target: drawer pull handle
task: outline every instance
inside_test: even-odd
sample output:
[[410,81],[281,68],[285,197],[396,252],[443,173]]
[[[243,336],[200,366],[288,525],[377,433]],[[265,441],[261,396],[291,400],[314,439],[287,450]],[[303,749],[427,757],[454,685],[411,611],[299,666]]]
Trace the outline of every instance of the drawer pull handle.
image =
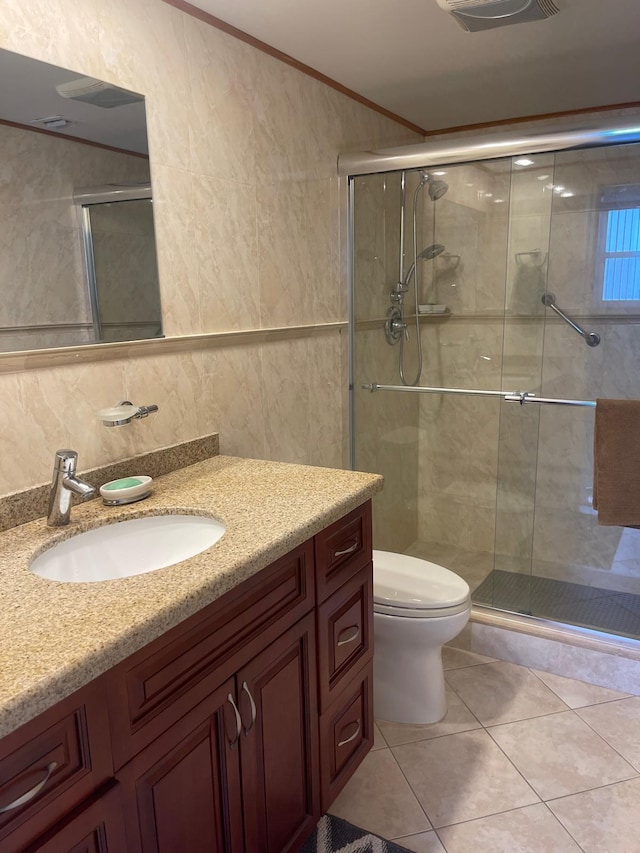
[[[357,625],[353,626],[350,626],[344,629],[340,634],[337,643],[338,647],[349,644],[353,642],[359,637],[360,633],[360,627]],[[352,632],[347,636],[343,636],[349,631]]]
[[348,737],[338,742],[337,746],[341,747],[351,742],[356,739],[356,738],[360,733],[361,726],[360,725],[360,719],[355,720],[356,728],[352,734]]
[[34,799],[42,790],[50,778],[52,773],[58,766],[57,762],[53,761],[48,765],[44,778],[28,791],[9,804],[0,808],[0,814],[13,810],[22,806]]
[[229,741],[230,748],[233,748],[237,743],[241,734],[242,726],[241,716],[236,704],[233,698],[231,693],[229,693],[227,699],[227,700],[231,705],[235,714],[236,726],[236,730],[235,737]]
[[242,685],[242,690],[246,693],[248,697],[250,702],[251,712],[251,720],[249,726],[245,728],[245,736],[249,733],[253,726],[256,720],[256,706],[254,700],[245,680]]
[[356,539],[352,545],[347,548],[343,550],[335,551],[334,554],[334,559],[345,555],[350,554],[356,551],[359,545],[358,539]]

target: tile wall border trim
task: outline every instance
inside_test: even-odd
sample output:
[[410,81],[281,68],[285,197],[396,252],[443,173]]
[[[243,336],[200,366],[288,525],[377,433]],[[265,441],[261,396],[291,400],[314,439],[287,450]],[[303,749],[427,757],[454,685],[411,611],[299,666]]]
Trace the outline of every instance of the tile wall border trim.
[[4,353],[0,353],[0,373],[13,373],[35,369],[44,369],[67,365],[110,360],[120,358],[130,358],[163,355],[233,346],[267,344],[280,341],[329,335],[333,333],[341,333],[349,327],[347,321],[333,321],[328,323],[208,333],[124,342],[83,345]]

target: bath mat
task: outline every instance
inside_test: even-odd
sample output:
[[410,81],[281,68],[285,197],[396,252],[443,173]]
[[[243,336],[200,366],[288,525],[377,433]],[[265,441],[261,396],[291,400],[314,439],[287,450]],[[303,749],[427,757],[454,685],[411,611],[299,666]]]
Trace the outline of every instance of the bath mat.
[[319,822],[314,831],[299,853],[408,853],[407,849],[382,839],[355,826],[344,820],[331,815],[325,815]]

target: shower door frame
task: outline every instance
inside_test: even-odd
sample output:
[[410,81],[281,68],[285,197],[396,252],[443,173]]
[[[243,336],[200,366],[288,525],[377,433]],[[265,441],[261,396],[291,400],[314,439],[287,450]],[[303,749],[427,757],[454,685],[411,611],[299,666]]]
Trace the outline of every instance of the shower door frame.
[[[603,121],[585,127],[567,128],[541,133],[519,133],[513,130],[503,133],[482,136],[475,140],[432,141],[392,148],[340,155],[338,159],[338,174],[347,183],[346,202],[348,206],[346,216],[348,230],[347,241],[349,351],[349,438],[350,468],[355,468],[355,340],[354,289],[355,285],[354,264],[354,198],[356,178],[436,167],[510,158],[526,155],[632,144],[640,142],[640,118],[630,122],[610,123]],[[475,614],[484,614],[482,621],[493,625],[495,616],[502,616],[513,628],[524,620],[541,631],[553,631],[581,637],[585,643],[606,644],[612,640],[621,648],[640,650],[640,640],[568,623],[562,623],[536,616],[528,616],[474,603],[473,610]],[[563,402],[572,405],[586,405],[581,401],[564,401],[547,400],[543,402]]]
[[342,154],[338,158],[338,175],[347,182],[346,200],[348,293],[347,291],[349,336],[348,345],[349,433],[349,463],[352,470],[355,465],[354,394],[355,390],[354,361],[355,333],[354,300],[354,182],[356,178],[377,174],[400,172],[446,165],[461,165],[481,161],[502,159],[521,155],[585,149],[640,142],[640,119],[610,124],[603,121],[583,127],[567,128],[540,133],[531,132],[519,133],[515,130],[482,136],[477,140],[433,141],[384,149]]

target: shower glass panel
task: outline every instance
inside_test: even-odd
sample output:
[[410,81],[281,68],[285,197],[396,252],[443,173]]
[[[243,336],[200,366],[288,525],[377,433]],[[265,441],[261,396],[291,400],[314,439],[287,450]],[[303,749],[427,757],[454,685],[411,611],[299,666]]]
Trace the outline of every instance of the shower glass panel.
[[424,557],[452,569],[469,581],[475,602],[505,610],[631,637],[640,638],[640,529],[599,526],[592,502],[594,408],[514,403],[495,396],[363,390],[363,384],[402,386],[400,363],[410,384],[417,370],[416,309],[422,346],[420,387],[529,392],[543,397],[590,401],[599,397],[640,399],[640,144],[630,144],[432,167],[429,172],[448,184],[448,191],[434,201],[425,190],[417,194],[415,256],[434,244],[445,246],[438,256],[417,262],[418,296],[416,308],[412,277],[402,294],[396,342],[388,343],[384,326],[414,260],[413,199],[425,173],[418,170],[352,178],[353,254],[353,456],[356,469],[378,471],[386,477],[385,490],[374,502],[374,547]]

